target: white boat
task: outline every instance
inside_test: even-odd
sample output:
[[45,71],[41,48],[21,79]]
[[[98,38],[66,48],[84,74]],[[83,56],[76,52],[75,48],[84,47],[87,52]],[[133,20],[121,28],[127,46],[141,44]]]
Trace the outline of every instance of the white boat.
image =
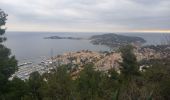
[[25,62],[21,64],[18,64],[18,68],[19,67],[32,64],[32,62]]

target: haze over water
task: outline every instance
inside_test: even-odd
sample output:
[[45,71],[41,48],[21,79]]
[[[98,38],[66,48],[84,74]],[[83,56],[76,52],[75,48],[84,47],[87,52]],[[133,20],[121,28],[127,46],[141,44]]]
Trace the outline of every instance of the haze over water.
[[[77,33],[69,32],[8,32],[7,31],[6,36],[8,39],[5,43],[5,45],[11,49],[13,56],[14,54],[19,62],[30,61],[35,62],[39,61],[44,57],[50,58],[48,57],[54,56],[65,53],[66,52],[83,50],[102,51],[107,51],[111,50],[109,47],[101,45],[95,45],[91,44],[89,40],[87,40],[90,36],[98,34],[105,34],[103,33],[94,33],[76,32]],[[154,45],[163,43],[164,40],[166,35],[157,33],[158,34],[148,33],[118,33],[120,34],[132,36],[138,36],[143,38],[148,42],[145,44],[152,44]],[[44,37],[50,37],[48,36],[52,36],[71,37],[75,37],[86,38],[87,39],[80,40],[59,39],[44,39]]]

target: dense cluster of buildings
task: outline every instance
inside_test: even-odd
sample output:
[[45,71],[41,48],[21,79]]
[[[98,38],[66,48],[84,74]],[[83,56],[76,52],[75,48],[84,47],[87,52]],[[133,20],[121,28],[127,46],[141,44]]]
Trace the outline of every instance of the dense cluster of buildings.
[[[62,54],[64,55],[59,55],[43,61],[40,63],[36,65],[30,64],[31,63],[20,65],[18,71],[14,73],[10,79],[16,76],[24,80],[29,78],[29,75],[33,72],[38,71],[40,74],[47,73],[45,72],[49,73],[50,71],[58,66],[63,65],[69,65],[70,69],[74,75],[75,74],[79,73],[82,70],[84,65],[89,63],[93,63],[95,67],[96,70],[102,71],[106,71],[112,68],[113,68],[117,71],[119,71],[120,65],[119,67],[119,62],[122,62],[121,53],[115,52],[110,53],[110,54],[96,52],[85,50],[81,50],[83,51],[74,52],[70,52]],[[144,59],[147,60],[154,59],[158,59],[169,55],[170,57],[170,48],[167,50],[168,48],[165,49],[168,51],[157,51],[157,50],[149,48],[136,48],[134,51],[138,61],[140,61]]]
[[85,50],[81,50],[83,51],[74,52],[64,53],[64,54],[53,58],[54,63],[55,62],[58,62],[58,64],[65,65],[70,64],[82,66],[85,64],[95,62],[103,58],[104,56],[103,54],[96,52]]

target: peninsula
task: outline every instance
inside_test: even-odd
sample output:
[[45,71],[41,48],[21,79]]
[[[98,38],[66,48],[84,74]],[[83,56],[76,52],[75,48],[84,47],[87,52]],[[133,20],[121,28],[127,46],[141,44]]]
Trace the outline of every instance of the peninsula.
[[95,45],[105,45],[111,47],[117,47],[122,46],[128,44],[136,43],[140,43],[141,44],[146,42],[143,38],[139,37],[130,36],[120,35],[112,33],[108,33],[108,34],[99,35],[95,35],[90,38],[91,43]]

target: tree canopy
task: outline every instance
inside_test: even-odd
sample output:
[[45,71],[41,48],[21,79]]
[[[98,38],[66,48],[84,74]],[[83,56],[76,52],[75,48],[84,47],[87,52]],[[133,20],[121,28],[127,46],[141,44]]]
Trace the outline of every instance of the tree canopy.
[[8,79],[11,75],[12,74],[14,73],[17,68],[17,61],[16,61],[14,56],[11,56],[11,52],[10,49],[9,49],[5,46],[2,44],[6,39],[3,35],[5,34],[5,28],[2,27],[6,24],[7,17],[6,19],[7,15],[4,11],[0,10],[0,97],[1,99],[5,97],[4,96],[8,91],[7,87],[8,88],[7,84],[8,86]]

